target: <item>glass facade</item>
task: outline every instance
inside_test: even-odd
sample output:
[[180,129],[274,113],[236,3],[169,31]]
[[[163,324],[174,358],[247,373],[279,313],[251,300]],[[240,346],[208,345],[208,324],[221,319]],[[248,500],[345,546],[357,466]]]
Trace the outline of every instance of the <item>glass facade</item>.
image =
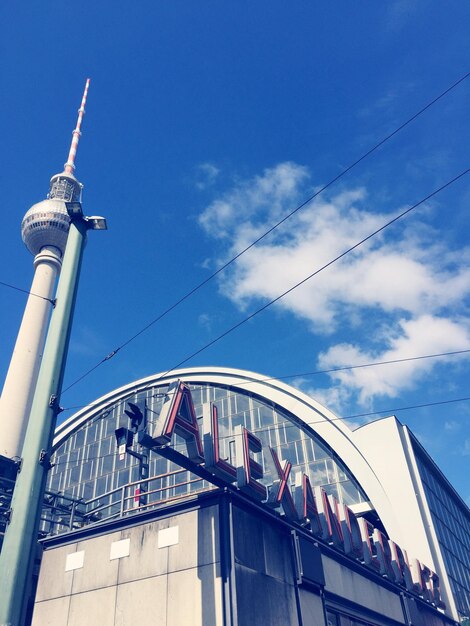
[[[128,402],[146,401],[147,431],[152,434],[155,421],[161,410],[168,387],[155,385],[110,405],[98,415],[94,415],[66,438],[55,450],[52,461],[54,465],[49,475],[47,489],[81,501],[78,510],[83,511],[86,522],[105,518],[138,509],[143,505],[154,506],[212,488],[209,484],[155,453],[149,452],[149,479],[144,485],[139,480],[139,461],[126,453],[121,459],[117,449],[115,430],[120,427],[129,427],[129,421],[124,412]],[[205,383],[190,385],[197,418],[202,420],[202,404],[212,402],[217,406],[221,456],[236,466],[234,429],[241,424],[259,437],[261,441],[275,449],[281,461],[290,461],[293,465],[291,475],[293,485],[296,473],[305,472],[313,485],[321,485],[330,494],[334,494],[341,502],[350,505],[367,500],[367,496],[335,453],[292,414],[247,391]],[[185,443],[175,434],[171,447],[185,453]],[[146,491],[144,500],[137,494]],[[260,453],[256,460],[264,462]],[[266,484],[271,481],[266,473]]]
[[439,473],[422,455],[419,450],[415,450],[418,467],[426,497],[432,518],[457,608],[462,617],[470,617],[470,517],[465,506],[444,481]]

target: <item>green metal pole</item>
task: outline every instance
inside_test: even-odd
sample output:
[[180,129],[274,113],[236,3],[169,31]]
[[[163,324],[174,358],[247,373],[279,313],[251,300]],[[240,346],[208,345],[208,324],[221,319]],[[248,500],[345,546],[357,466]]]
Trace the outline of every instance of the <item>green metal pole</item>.
[[71,222],[57,292],[57,301],[51,319],[23,448],[21,468],[17,478],[11,505],[11,516],[6,531],[0,557],[0,626],[24,626],[27,601],[31,589],[33,566],[38,544],[38,533],[49,464],[49,459],[58,410],[58,401],[61,391],[83,251],[86,240],[87,223],[82,219]]

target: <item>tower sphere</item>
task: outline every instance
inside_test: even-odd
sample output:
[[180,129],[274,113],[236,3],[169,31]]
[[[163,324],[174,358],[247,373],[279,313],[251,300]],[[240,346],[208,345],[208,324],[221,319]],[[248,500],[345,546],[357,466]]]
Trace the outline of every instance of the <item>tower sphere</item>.
[[22,238],[27,248],[33,255],[37,255],[45,246],[53,246],[59,250],[62,256],[65,249],[69,229],[70,219],[66,209],[65,201],[55,199],[46,199],[32,206],[27,212],[22,222]]

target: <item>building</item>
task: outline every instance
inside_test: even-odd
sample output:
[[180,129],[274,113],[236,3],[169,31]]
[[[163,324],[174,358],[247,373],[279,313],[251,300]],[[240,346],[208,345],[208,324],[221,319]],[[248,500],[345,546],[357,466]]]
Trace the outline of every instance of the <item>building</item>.
[[433,626],[452,624],[469,614],[469,511],[410,431],[391,416],[354,430],[310,397],[285,384],[250,372],[221,368],[191,368],[142,379],[111,392],[57,427],[42,526],[43,554],[32,625],[121,624],[218,624],[243,626],[249,623],[344,626],[361,625],[399,626]]
[[[408,521],[405,527],[409,535],[404,541],[413,541],[414,546],[420,545],[420,553],[425,562],[432,562],[441,573],[441,581],[446,588],[449,606],[453,614],[467,618],[470,614],[470,524],[469,509],[411,431],[394,417],[390,417],[370,423],[354,432],[356,441],[364,450],[380,475],[381,482],[389,495],[407,511]],[[374,445],[378,441],[387,441],[387,447]]]

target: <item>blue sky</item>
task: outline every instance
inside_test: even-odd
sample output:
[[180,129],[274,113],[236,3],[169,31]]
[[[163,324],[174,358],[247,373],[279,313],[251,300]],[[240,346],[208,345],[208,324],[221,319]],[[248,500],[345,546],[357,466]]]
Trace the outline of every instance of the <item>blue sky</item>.
[[[20,222],[28,207],[46,196],[50,176],[63,169],[85,80],[92,78],[77,160],[77,176],[84,184],[84,212],[108,217],[109,232],[89,235],[66,375],[66,386],[142,328],[244,246],[286,214],[469,70],[468,33],[470,6],[467,2],[306,2],[287,3],[276,0],[253,2],[83,2],[73,5],[51,1],[2,6],[0,47],[2,216],[0,280],[29,289],[33,263],[20,238]],[[236,367],[281,377],[348,365],[470,348],[468,297],[470,174],[187,364]],[[166,371],[262,305],[468,167],[470,78],[457,88],[209,284],[62,397],[63,407],[82,406],[119,385],[158,371]],[[465,355],[326,375],[298,376],[290,380],[340,414],[349,415],[469,396],[469,357]],[[414,431],[463,497],[469,502],[470,402],[462,402],[395,413]],[[4,377],[25,303],[25,296],[1,286],[0,376]]]

